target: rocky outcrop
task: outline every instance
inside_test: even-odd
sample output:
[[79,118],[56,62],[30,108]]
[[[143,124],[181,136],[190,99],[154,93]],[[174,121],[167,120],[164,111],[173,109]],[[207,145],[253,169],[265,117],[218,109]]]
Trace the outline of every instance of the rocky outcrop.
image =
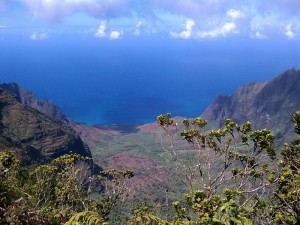
[[84,145],[78,134],[71,128],[62,122],[44,114],[28,106],[22,104],[19,96],[2,89],[0,89],[0,150],[7,149],[5,148],[16,150],[20,158],[23,165],[28,165],[46,163],[59,156],[70,152],[77,153],[82,155],[91,157],[91,153],[88,147]]
[[217,97],[201,116],[206,119],[213,122],[217,126],[221,126],[226,118],[231,118],[240,124],[249,120],[252,121],[254,128],[259,129],[264,128],[273,129],[279,136],[286,132],[290,129],[291,123],[289,123],[291,115],[296,111],[300,109],[300,70],[291,69],[276,77],[275,79],[261,83],[250,83],[240,88],[237,92],[230,96],[221,96]]

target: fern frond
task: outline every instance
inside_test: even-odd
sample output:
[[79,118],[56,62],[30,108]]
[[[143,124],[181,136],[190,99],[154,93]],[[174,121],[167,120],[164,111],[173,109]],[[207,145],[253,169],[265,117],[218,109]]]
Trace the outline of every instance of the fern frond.
[[170,225],[172,224],[155,216],[150,214],[146,214],[144,215],[138,216],[131,219],[130,224],[135,225]]
[[84,211],[86,212],[81,212],[74,215],[73,215],[67,223],[64,224],[66,225],[104,225],[108,224],[98,213],[90,211]]

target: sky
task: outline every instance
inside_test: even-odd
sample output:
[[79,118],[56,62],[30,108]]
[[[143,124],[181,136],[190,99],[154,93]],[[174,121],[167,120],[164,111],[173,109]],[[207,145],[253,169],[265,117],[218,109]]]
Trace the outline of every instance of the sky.
[[217,0],[94,0],[0,0],[0,29],[12,32],[19,32],[12,29],[23,28],[23,35],[27,35],[30,40],[43,40],[67,32],[67,27],[72,27],[78,35],[89,35],[95,38],[105,38],[115,40],[132,36],[155,35],[180,39],[203,39],[235,37],[262,39],[280,38],[291,39],[300,39],[300,0],[294,0]]
[[245,83],[269,80],[293,67],[300,69],[300,0],[0,0],[0,83],[15,82],[25,88],[33,91],[41,98],[46,98],[56,104],[71,118],[91,124],[100,123],[141,123],[153,121],[158,114],[170,112],[176,115],[191,117],[197,116],[219,95],[230,95]]

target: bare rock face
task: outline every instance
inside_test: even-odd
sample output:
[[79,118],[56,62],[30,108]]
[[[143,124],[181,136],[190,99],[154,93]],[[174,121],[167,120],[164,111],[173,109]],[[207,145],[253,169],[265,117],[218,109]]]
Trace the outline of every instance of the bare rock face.
[[[62,122],[38,111],[31,107],[22,104],[20,97],[0,88],[0,150],[3,150],[7,148],[16,150],[20,157],[22,165],[28,165],[46,163],[55,158],[71,151],[82,155],[91,157],[91,152],[83,143],[78,134],[71,128]],[[35,102],[34,98],[29,99],[30,94],[26,100]],[[35,106],[39,106],[38,102]]]
[[289,123],[291,116],[295,111],[300,110],[300,70],[291,69],[276,77],[275,79],[261,83],[251,83],[242,87],[234,94],[226,97],[222,96],[217,97],[201,116],[204,118],[214,122],[216,126],[221,126],[226,118],[230,118],[239,123],[243,123],[249,120],[252,121],[254,129],[260,129],[265,128],[272,129],[279,135],[280,135],[290,129],[290,123]]

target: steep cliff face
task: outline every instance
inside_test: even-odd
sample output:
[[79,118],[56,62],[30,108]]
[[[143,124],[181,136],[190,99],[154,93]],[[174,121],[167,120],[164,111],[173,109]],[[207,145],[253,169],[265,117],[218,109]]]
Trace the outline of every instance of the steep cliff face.
[[258,129],[267,128],[275,130],[275,132],[282,133],[287,131],[290,127],[289,123],[291,115],[296,111],[300,109],[300,70],[291,69],[276,77],[275,79],[261,83],[250,83],[240,88],[237,92],[232,95],[227,97],[221,96],[217,97],[209,107],[204,112],[201,116],[213,122],[219,127],[223,123],[225,119],[230,118],[239,123],[245,122],[248,120],[252,121],[253,127]]
[[6,148],[13,149],[17,151],[23,165],[29,165],[37,163],[46,163],[59,156],[71,152],[78,153],[82,155],[91,157],[91,153],[87,147],[83,143],[78,134],[72,129],[60,121],[44,114],[32,108],[22,104],[18,96],[2,89],[0,89],[0,149],[2,150]]
[[25,89],[19,86],[18,84],[14,83],[3,83],[5,84],[0,84],[0,89],[3,89],[15,94],[18,99],[23,105],[30,106],[30,107],[39,111],[49,116],[65,122],[68,121],[66,117],[59,108],[52,103],[45,99],[42,99],[40,102],[39,100],[35,94],[31,91]]
[[38,111],[62,122],[66,124],[70,127],[74,129],[80,136],[83,141],[91,147],[93,147],[98,144],[104,141],[108,141],[115,137],[120,135],[120,133],[116,131],[107,129],[103,129],[99,127],[91,126],[73,120],[64,115],[60,108],[52,103],[45,99],[39,100],[35,93],[31,91],[25,89],[21,87],[15,83],[3,83],[5,84],[0,84],[0,88],[16,95],[16,97],[24,106],[28,106]]
[[[228,118],[234,118],[240,121],[243,121],[249,119],[249,114],[252,114],[252,111],[257,111],[253,107],[254,100],[256,99],[260,92],[269,82],[262,83],[250,83],[240,88],[239,88],[237,92],[230,96],[218,96],[212,103],[204,112],[201,117],[211,120],[218,120]],[[254,115],[250,115],[251,117]]]

